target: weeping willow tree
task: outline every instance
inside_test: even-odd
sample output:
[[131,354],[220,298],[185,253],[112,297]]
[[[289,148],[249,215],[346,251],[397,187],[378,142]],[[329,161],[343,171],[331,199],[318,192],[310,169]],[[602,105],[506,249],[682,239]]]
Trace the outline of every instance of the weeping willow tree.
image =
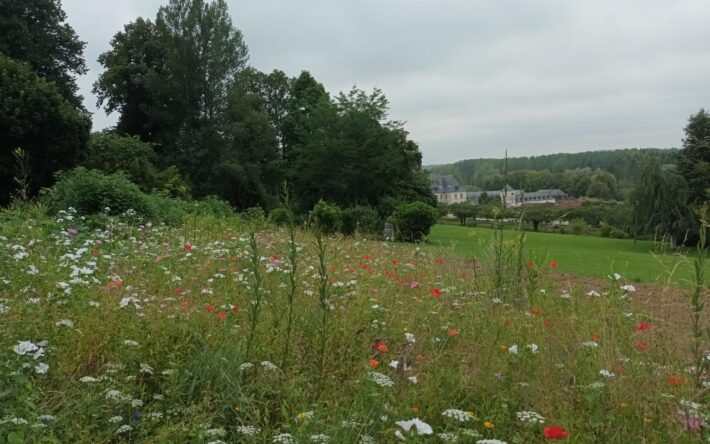
[[629,196],[629,200],[633,210],[633,225],[638,233],[656,234],[664,239],[668,239],[671,249],[675,249],[681,242],[694,232],[695,223],[692,211],[688,205],[688,185],[684,178],[677,173],[673,166],[661,166],[655,157],[650,157],[646,162],[639,183]]

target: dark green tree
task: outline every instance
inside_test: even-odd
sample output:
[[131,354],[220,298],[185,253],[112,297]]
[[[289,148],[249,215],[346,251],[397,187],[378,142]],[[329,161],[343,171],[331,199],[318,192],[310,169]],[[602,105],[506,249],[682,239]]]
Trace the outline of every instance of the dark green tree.
[[682,149],[679,153],[678,160],[679,172],[686,178],[690,191],[689,198],[691,203],[698,204],[710,200],[710,114],[701,108],[697,114],[691,115],[685,128],[685,136]]
[[663,169],[655,158],[650,158],[645,165],[640,181],[629,197],[629,202],[633,209],[633,224],[637,231],[653,234],[668,239],[671,248],[675,248],[694,228],[695,224],[692,212],[686,203],[688,199],[688,187],[685,179],[670,168]]
[[303,121],[303,127],[313,128],[312,131],[298,133],[298,141],[293,150],[294,164],[290,170],[291,176],[290,180],[303,208],[309,208],[322,198],[344,207],[359,205],[377,206],[383,198],[391,197],[406,201],[424,200],[435,205],[428,181],[421,170],[421,154],[416,144],[408,139],[406,131],[396,122],[386,121],[387,101],[378,89],[370,94],[355,89],[347,94],[340,94],[335,102],[322,101],[311,110],[307,120]]
[[54,82],[63,96],[74,106],[81,108],[82,97],[77,94],[78,88],[74,79],[74,75],[84,75],[87,71],[83,55],[85,43],[80,41],[73,28],[66,23],[66,15],[59,0],[0,0],[0,51],[11,58],[27,62],[35,72],[50,82]]
[[533,230],[538,233],[540,223],[548,223],[554,220],[557,216],[557,210],[553,205],[539,204],[535,204],[525,207],[523,210],[523,220],[533,224]]
[[92,134],[81,164],[88,169],[94,169],[109,173],[122,172],[145,192],[163,192],[175,197],[189,197],[190,190],[188,185],[179,174],[175,167],[170,167],[164,170],[160,170],[155,166],[156,156],[151,144],[142,141],[136,136],[127,136],[107,131]]
[[452,212],[459,220],[461,226],[466,226],[467,219],[471,218],[475,218],[479,211],[479,207],[471,205],[470,203],[465,202],[461,203],[451,204],[450,208]]
[[117,110],[121,112],[118,129],[132,135],[139,135],[144,141],[153,142],[164,166],[175,164],[189,180],[198,196],[210,192],[211,187],[206,179],[225,158],[227,150],[224,130],[229,93],[237,73],[245,67],[248,55],[241,32],[233,26],[224,0],[171,0],[169,4],[160,8],[154,23],[140,19],[129,25],[112,39],[112,49],[99,58],[106,69],[94,86],[101,104],[106,103],[106,110]]
[[34,194],[42,187],[52,185],[54,173],[59,170],[71,168],[78,163],[87,144],[92,121],[85,111],[80,110],[65,98],[58,86],[35,73],[28,64],[13,60],[0,53],[0,135],[0,205],[7,204],[14,188],[13,179],[15,173],[12,151],[18,147],[25,151],[29,157],[31,182],[29,192]]

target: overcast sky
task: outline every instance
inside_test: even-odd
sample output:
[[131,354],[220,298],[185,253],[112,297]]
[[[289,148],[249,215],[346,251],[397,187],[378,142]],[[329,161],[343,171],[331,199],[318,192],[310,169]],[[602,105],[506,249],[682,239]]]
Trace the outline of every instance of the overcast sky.
[[[332,93],[352,88],[381,88],[389,99],[391,119],[406,121],[406,128],[423,151],[425,165],[478,157],[501,157],[506,149],[514,156],[632,147],[680,147],[687,116],[710,104],[709,0],[371,0],[349,1],[319,0],[227,0],[233,21],[243,33],[250,50],[250,63],[263,72],[280,69],[293,76],[306,69]],[[78,81],[88,109],[93,112],[94,130],[113,125],[117,119],[96,108],[96,100],[89,90],[102,69],[95,59],[108,48],[111,37],[138,16],[153,19],[159,6],[169,0],[62,0],[69,22],[87,44],[85,55],[90,72]]]

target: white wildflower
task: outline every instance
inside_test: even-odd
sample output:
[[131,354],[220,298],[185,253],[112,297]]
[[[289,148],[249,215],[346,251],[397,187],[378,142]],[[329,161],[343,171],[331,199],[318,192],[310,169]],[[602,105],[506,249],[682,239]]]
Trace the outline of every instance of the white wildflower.
[[429,435],[433,434],[433,430],[431,426],[417,418],[406,421],[396,421],[395,424],[402,428],[406,432],[413,428],[416,430],[417,435]]
[[368,376],[371,381],[375,382],[378,386],[383,387],[390,387],[394,386],[394,381],[386,375],[376,372],[368,372]]

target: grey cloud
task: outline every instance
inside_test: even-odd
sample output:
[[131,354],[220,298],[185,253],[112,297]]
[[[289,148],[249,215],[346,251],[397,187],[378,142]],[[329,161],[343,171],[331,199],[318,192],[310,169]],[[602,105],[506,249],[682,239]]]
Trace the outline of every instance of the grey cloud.
[[[599,0],[592,2],[561,0],[477,0],[405,1],[401,0],[345,2],[328,0],[276,1],[227,0],[235,25],[242,30],[251,53],[251,64],[262,70],[282,69],[291,76],[307,69],[332,92],[349,89],[354,83],[363,88],[381,87],[391,102],[390,118],[406,121],[411,137],[420,144],[426,163],[439,163],[480,156],[500,156],[507,147],[513,155],[530,155],[554,152],[648,146],[661,147],[679,146],[687,116],[710,104],[710,52],[707,48],[707,18],[710,14],[710,4],[705,0]],[[86,54],[91,72],[79,81],[88,108],[94,111],[95,99],[89,91],[100,70],[95,58],[109,47],[110,38],[138,16],[153,18],[161,2],[154,0],[64,0],[70,23],[88,44]],[[93,115],[96,129],[110,125],[116,120],[99,110]]]

